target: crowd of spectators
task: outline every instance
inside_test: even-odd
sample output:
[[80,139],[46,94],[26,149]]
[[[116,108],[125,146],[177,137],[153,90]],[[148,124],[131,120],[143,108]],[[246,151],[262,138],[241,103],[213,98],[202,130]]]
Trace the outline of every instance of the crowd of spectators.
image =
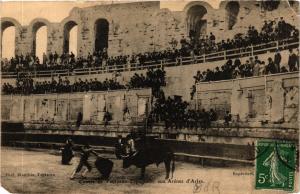
[[189,109],[187,101],[183,101],[181,97],[177,96],[165,98],[162,92],[160,96],[156,101],[151,112],[150,112],[148,120],[149,124],[155,122],[164,122],[166,129],[170,128],[174,128],[179,129],[187,127],[188,128],[200,128],[205,129],[210,126],[211,121],[217,121],[217,114],[212,108],[209,112],[204,109],[200,110],[195,110]]
[[191,32],[189,38],[182,37],[180,41],[180,49],[175,48],[178,42],[175,40],[170,43],[170,49],[162,51],[158,51],[142,53],[131,55],[108,56],[107,51],[105,48],[101,51],[89,53],[87,57],[77,57],[72,53],[67,53],[59,54],[55,52],[48,55],[44,54],[42,60],[41,60],[36,56],[29,54],[25,56],[21,55],[13,57],[9,60],[5,59],[1,61],[2,72],[9,71],[16,72],[25,71],[58,70],[67,69],[73,72],[73,69],[101,67],[103,69],[112,69],[117,70],[123,68],[127,68],[129,69],[134,66],[145,66],[150,63],[155,64],[163,63],[166,61],[179,62],[184,57],[206,54],[219,51],[238,48],[246,48],[252,45],[266,43],[272,41],[290,38],[298,39],[299,31],[296,27],[289,24],[282,18],[277,23],[274,21],[265,22],[260,32],[253,26],[250,26],[246,34],[237,34],[233,39],[221,40],[220,42],[216,42],[216,36],[212,33],[204,37],[196,38],[193,32]]
[[76,79],[72,85],[69,80],[67,76],[63,79],[59,76],[57,80],[53,78],[49,81],[35,82],[32,77],[25,74],[20,76],[16,80],[16,87],[13,86],[8,83],[4,83],[2,87],[2,92],[5,94],[34,94],[57,93],[82,92],[95,91],[102,91],[122,89],[147,88],[152,88],[154,96],[160,89],[160,87],[165,85],[165,78],[166,72],[162,69],[148,69],[145,77],[142,73],[141,75],[135,74],[131,77],[130,82],[126,86],[121,84],[114,79],[106,79],[102,82],[96,78],[83,80],[80,78]]
[[57,81],[54,77],[51,81],[36,82],[30,77],[24,77],[22,78],[18,78],[16,82],[16,87],[13,86],[8,83],[4,83],[2,87],[2,92],[5,94],[35,94],[58,93],[78,92],[99,91],[105,91],[110,90],[125,89],[125,86],[120,84],[116,80],[112,79],[107,79],[102,82],[97,80],[97,78],[92,79],[88,80],[87,79],[83,80],[80,78],[75,80],[73,84],[71,84],[68,78],[62,79],[60,76]]
[[253,26],[249,26],[247,33],[244,34],[240,33],[235,35],[233,39],[221,40],[220,42],[216,42],[216,38],[214,34],[210,32],[210,35],[203,36],[198,39],[194,32],[190,32],[190,42],[183,39],[180,41],[186,50],[192,50],[193,52],[192,54],[198,55],[207,54],[213,52],[223,51],[233,49],[237,49],[246,48],[252,45],[267,43],[274,41],[286,39],[290,38],[298,40],[299,38],[299,30],[294,26],[288,23],[281,17],[277,24],[275,21],[264,21],[264,24],[260,32]]
[[[234,61],[230,59],[225,64],[220,67],[216,67],[214,70],[208,69],[202,72],[198,70],[194,77],[195,81],[195,84],[201,82],[216,81],[234,79],[248,77],[265,75],[272,74],[299,71],[299,49],[297,48],[295,54],[293,49],[289,49],[288,68],[287,68],[280,63],[282,58],[279,50],[276,51],[273,58],[269,57],[267,63],[264,61],[259,59],[258,56],[250,57],[245,63],[241,63],[240,59],[235,59]],[[191,89],[191,99],[193,99],[196,91],[196,87],[194,84]]]
[[214,81],[232,79],[247,77],[265,75],[278,73],[298,71],[299,69],[299,51],[297,48],[297,54],[290,48],[289,53],[288,68],[287,68],[281,64],[281,55],[279,51],[276,52],[273,58],[269,57],[267,62],[260,60],[257,56],[248,58],[245,63],[241,63],[240,59],[235,59],[234,61],[230,59],[225,64],[220,67],[217,67],[213,70],[208,69],[202,72],[198,71],[194,77],[196,83],[201,82]]
[[148,69],[148,70],[145,77],[143,74],[138,75],[140,74],[135,73],[131,78],[128,84],[128,88],[152,88],[152,92],[155,97],[159,95],[160,87],[166,85],[165,79],[166,73],[163,69],[157,68],[159,69],[152,70],[154,69]]

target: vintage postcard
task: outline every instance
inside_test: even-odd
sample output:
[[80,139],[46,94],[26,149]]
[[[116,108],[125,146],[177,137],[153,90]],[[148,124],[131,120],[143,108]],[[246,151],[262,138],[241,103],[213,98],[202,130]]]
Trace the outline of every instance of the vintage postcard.
[[234,1],[209,0],[197,1],[80,1],[0,1],[1,53],[1,188],[7,193],[56,193],[145,194],[175,193],[182,194],[206,193],[219,194],[254,194],[299,193],[299,38],[300,19],[299,1],[290,0]]

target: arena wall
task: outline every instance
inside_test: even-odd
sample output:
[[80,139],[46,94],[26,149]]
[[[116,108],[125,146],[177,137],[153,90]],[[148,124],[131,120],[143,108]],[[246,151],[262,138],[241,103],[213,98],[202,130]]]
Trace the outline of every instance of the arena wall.
[[[112,122],[120,122],[129,123],[132,121],[138,121],[143,119],[150,109],[151,89],[143,89],[139,90],[122,90],[102,92],[73,93],[71,94],[52,94],[23,96],[17,95],[2,95],[1,102],[1,112],[3,121],[18,122],[32,122],[57,123],[74,122],[77,120],[77,116],[80,111],[83,115],[83,119],[82,122],[95,123],[103,123],[103,118],[106,110],[107,111],[112,114]],[[124,113],[125,108],[127,108],[129,112]]]
[[207,109],[215,108],[220,116],[224,115],[227,110],[234,116],[234,119],[236,119],[247,122],[263,122],[282,123],[284,122],[298,124],[299,118],[299,72],[293,72],[289,73],[286,73],[238,79],[213,82],[200,83],[196,85],[197,95],[197,104],[200,109],[204,108]]

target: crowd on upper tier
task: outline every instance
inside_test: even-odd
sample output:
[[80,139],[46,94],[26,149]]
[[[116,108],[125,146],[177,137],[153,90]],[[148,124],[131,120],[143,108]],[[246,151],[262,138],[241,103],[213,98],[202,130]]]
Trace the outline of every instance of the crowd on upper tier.
[[282,65],[281,61],[282,57],[280,51],[276,52],[273,58],[269,57],[266,62],[262,60],[260,60],[258,56],[250,57],[245,63],[241,63],[240,59],[235,59],[234,61],[230,59],[225,64],[220,67],[216,67],[214,70],[208,69],[202,72],[198,71],[194,77],[196,83],[200,82],[213,81],[232,79],[247,77],[257,76],[271,74],[288,72],[299,71],[299,50],[298,47],[295,52],[293,49],[289,49],[288,67]]
[[17,78],[15,87],[8,83],[4,83],[2,86],[2,92],[5,94],[34,94],[57,93],[79,92],[98,91],[102,91],[122,89],[131,88],[152,88],[154,94],[159,90],[160,86],[165,85],[165,71],[161,69],[150,69],[146,72],[146,76],[136,74],[132,77],[127,85],[123,85],[116,81],[117,78],[113,79],[106,79],[102,81],[97,80],[97,78],[89,79],[82,80],[81,78],[76,79],[72,85],[68,77],[62,78],[58,76],[58,80],[54,79],[53,77],[51,81],[41,81],[43,82],[34,81],[32,77],[25,75]]
[[[105,48],[99,52],[89,53],[87,57],[76,57],[73,52],[59,54],[55,52],[48,55],[44,54],[42,59],[40,59],[36,56],[28,53],[26,56],[18,55],[10,59],[11,60],[5,59],[1,60],[2,72],[18,72],[23,71],[58,70],[67,69],[71,71],[74,69],[83,68],[89,68],[100,67],[108,69],[112,68],[116,69],[125,67],[129,69],[132,65],[137,66],[146,66],[148,61],[158,64],[167,60],[177,62],[184,57],[206,54],[214,52],[237,48],[247,48],[248,46],[266,43],[272,41],[290,38],[298,40],[299,31],[296,27],[289,24],[282,17],[278,22],[272,21],[265,21],[261,30],[259,31],[253,26],[249,26],[248,30],[245,34],[240,33],[235,35],[233,39],[222,40],[217,42],[214,34],[210,33],[209,35],[198,37],[192,30],[187,38],[183,36],[179,43],[175,40],[170,43],[170,49],[162,51],[158,51],[142,53],[130,55],[108,56],[107,49]],[[176,45],[180,44],[179,47]]]
[[240,33],[235,35],[233,39],[221,40],[220,42],[216,42],[216,36],[212,33],[203,37],[197,38],[195,32],[191,31],[190,34],[190,41],[186,43],[183,39],[182,45],[186,45],[184,46],[189,49],[186,50],[193,50],[193,54],[198,55],[227,50],[238,48],[244,48],[248,47],[252,45],[256,45],[290,38],[298,40],[299,36],[299,30],[294,26],[288,23],[281,17],[277,24],[276,21],[265,21],[262,28],[260,32],[253,26],[248,26],[248,31],[244,34]]

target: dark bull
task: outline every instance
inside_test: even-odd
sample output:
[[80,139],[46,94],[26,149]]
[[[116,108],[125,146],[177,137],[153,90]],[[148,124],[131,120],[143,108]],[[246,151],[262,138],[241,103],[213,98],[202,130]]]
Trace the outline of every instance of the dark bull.
[[[175,170],[175,166],[174,155],[173,151],[170,148],[166,147],[161,147],[157,148],[153,147],[154,148],[146,148],[141,150],[130,156],[120,156],[123,160],[123,168],[127,168],[133,165],[139,168],[141,168],[141,178],[144,178],[146,166],[150,165],[151,164],[156,164],[157,166],[161,163],[164,162],[166,171],[166,177],[164,177],[168,180],[170,172],[170,168],[172,171],[171,178],[173,178],[173,174]],[[172,163],[172,169],[171,169],[171,161]]]
[[97,156],[97,158],[95,162],[95,166],[97,169],[102,175],[102,177],[100,178],[107,180],[109,177],[112,171],[113,167],[113,162],[111,160]]

